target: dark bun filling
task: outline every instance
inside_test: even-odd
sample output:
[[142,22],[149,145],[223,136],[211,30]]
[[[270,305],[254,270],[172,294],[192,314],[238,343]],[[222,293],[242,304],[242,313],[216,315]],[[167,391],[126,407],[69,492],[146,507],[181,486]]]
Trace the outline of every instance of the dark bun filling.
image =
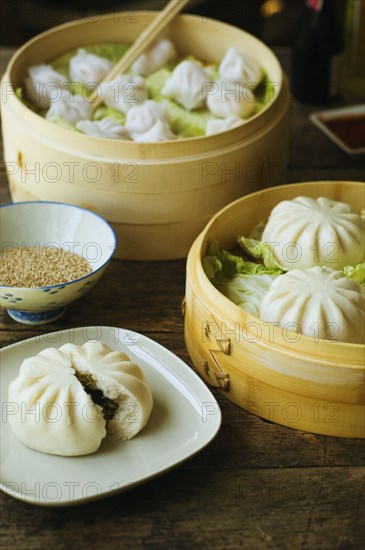
[[91,398],[95,404],[102,407],[103,415],[106,421],[110,420],[113,418],[119,407],[119,404],[111,399],[105,396],[102,390],[98,389],[94,380],[91,374],[75,372],[77,378]]

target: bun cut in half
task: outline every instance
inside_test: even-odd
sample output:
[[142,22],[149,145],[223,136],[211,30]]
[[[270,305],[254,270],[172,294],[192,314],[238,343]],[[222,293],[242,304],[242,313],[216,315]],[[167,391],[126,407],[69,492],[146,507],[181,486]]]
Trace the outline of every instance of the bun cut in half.
[[69,357],[76,372],[76,375],[86,390],[91,395],[95,402],[100,404],[103,408],[107,432],[118,438],[125,439],[131,439],[147,424],[152,408],[153,402],[151,390],[147,384],[141,369],[135,364],[129,360],[128,356],[119,351],[113,351],[105,344],[101,342],[89,342],[82,346],[67,344],[61,347],[60,351]]
[[44,453],[67,456],[75,456],[89,454],[96,451],[107,432],[116,438],[129,439],[133,437],[147,424],[152,408],[153,400],[151,391],[140,368],[129,360],[124,353],[112,350],[103,342],[89,342],[82,346],[67,344],[58,349],[50,348],[44,350],[36,356],[25,359],[22,363],[18,377],[10,383],[8,397],[14,408],[15,413],[9,416],[9,422],[15,434],[24,445]]

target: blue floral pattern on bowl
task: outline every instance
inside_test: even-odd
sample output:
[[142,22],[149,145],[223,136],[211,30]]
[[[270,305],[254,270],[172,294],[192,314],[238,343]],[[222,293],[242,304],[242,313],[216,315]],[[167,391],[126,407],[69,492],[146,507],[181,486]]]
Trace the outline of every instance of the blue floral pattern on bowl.
[[12,309],[7,309],[9,316],[14,320],[21,323],[34,325],[45,324],[52,322],[56,320],[62,316],[66,310],[66,305],[62,308],[43,312],[36,312],[20,311]]
[[91,289],[104,273],[116,248],[116,239],[114,231],[108,223],[98,215],[77,206],[61,203],[34,201],[0,206],[2,219],[1,249],[6,250],[6,244],[33,246],[35,241],[44,245],[49,242],[56,243],[67,250],[70,239],[68,235],[72,234],[76,244],[80,245],[80,251],[84,249],[90,243],[99,245],[101,253],[100,258],[90,265],[93,269],[90,273],[78,279],[69,282],[47,287],[23,288],[4,286],[0,286],[0,305],[8,310],[9,315],[16,321],[27,324],[41,324],[48,323],[57,319],[65,312],[66,306],[79,298]]

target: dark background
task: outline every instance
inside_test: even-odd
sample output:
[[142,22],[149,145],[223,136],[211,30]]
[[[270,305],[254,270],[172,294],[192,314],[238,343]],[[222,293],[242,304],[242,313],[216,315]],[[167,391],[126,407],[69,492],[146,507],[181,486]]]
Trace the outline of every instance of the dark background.
[[[64,22],[93,15],[99,15],[103,13],[143,9],[160,9],[166,4],[167,0],[41,0],[4,0],[1,9],[0,27],[1,45],[6,46],[17,46],[42,31]],[[204,16],[218,19],[235,25],[257,36],[270,46],[290,46],[293,42],[300,17],[304,7],[304,0],[192,0],[186,11]],[[344,12],[345,0],[333,0],[337,5],[341,18]]]

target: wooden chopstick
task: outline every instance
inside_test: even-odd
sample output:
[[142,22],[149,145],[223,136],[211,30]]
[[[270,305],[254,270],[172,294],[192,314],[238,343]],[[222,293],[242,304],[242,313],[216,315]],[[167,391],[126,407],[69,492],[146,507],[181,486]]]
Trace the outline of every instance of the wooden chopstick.
[[[127,52],[110,71],[103,80],[103,82],[113,81],[113,79],[119,75],[124,73],[130,66],[143,52],[168,24],[185,6],[190,0],[171,0],[159,13],[155,19],[151,23],[139,36]],[[93,110],[96,109],[102,100],[97,87],[89,99],[93,104]]]

